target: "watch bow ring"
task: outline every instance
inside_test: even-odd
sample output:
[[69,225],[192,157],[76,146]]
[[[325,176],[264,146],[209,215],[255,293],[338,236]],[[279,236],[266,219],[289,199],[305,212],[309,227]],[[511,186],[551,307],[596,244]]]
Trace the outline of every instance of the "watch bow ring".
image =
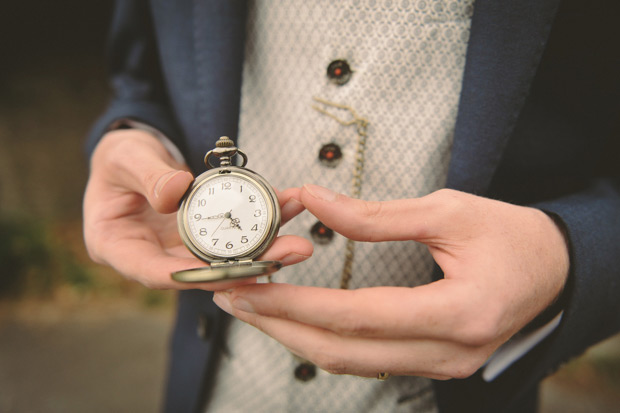
[[[216,143],[216,148],[205,154],[205,164],[208,170],[196,178],[182,199],[177,215],[178,230],[182,240],[189,250],[198,258],[210,264],[211,266],[174,272],[171,277],[176,281],[189,282],[206,282],[248,277],[273,273],[282,267],[279,261],[255,261],[275,240],[280,226],[281,214],[277,195],[269,183],[262,176],[244,167],[248,159],[245,153],[236,147],[231,139],[223,136]],[[238,154],[242,159],[242,166],[235,166],[233,160]],[[219,159],[219,167],[213,164]]]

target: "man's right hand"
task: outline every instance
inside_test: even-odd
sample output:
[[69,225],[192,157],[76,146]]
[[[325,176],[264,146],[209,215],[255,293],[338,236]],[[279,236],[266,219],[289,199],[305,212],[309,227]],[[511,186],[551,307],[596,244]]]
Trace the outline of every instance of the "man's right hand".
[[[199,288],[209,290],[217,290],[254,282],[254,279],[195,284],[187,284],[174,281],[169,277],[171,273],[180,270],[205,266],[206,264],[193,256],[182,243],[178,234],[175,214],[181,198],[194,179],[187,166],[176,162],[157,138],[144,131],[133,129],[111,131],[102,138],[92,155],[89,179],[84,198],[84,236],[87,249],[93,261],[113,267],[128,278],[137,281],[150,288],[165,289]],[[260,259],[282,261],[283,265],[295,264],[312,256],[312,244],[299,236],[283,236],[278,238]],[[291,188],[278,194],[284,222],[293,217],[305,208],[299,201],[299,188]]]

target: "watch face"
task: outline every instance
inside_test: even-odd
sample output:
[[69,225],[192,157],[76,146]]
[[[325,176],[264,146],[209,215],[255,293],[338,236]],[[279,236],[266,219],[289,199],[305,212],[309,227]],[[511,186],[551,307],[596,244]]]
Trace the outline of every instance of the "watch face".
[[[216,173],[199,179],[189,194],[182,208],[183,227],[191,250],[200,257],[209,261],[216,259],[253,258],[263,250],[275,235],[274,225],[279,224],[279,216],[275,216],[275,196],[256,179],[244,173],[236,172]],[[278,223],[274,222],[277,217]]]

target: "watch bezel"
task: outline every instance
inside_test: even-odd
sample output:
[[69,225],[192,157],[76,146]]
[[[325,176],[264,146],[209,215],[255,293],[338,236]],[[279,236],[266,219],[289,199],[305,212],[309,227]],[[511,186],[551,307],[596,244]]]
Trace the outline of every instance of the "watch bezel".
[[192,283],[211,282],[269,275],[279,270],[282,266],[281,262],[277,261],[250,261],[246,262],[234,261],[223,264],[177,271],[171,274],[172,279],[179,282]]
[[[274,241],[279,229],[281,221],[281,213],[277,195],[269,183],[260,175],[250,169],[234,166],[226,166],[209,170],[198,176],[190,186],[183,198],[177,214],[177,222],[180,236],[183,242],[196,257],[206,262],[212,263],[233,262],[253,260],[261,255]],[[261,239],[253,248],[238,255],[224,256],[214,254],[204,250],[192,237],[187,216],[187,211],[194,194],[200,187],[210,180],[225,174],[236,175],[253,183],[263,194],[267,202],[268,215],[267,230]]]

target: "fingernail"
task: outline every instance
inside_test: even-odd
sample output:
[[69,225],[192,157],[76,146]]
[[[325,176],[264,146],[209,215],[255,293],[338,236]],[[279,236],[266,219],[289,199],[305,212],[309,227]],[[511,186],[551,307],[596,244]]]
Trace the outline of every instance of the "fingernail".
[[305,184],[304,187],[313,197],[320,199],[324,201],[331,202],[335,201],[339,193],[334,192],[329,189],[319,186],[311,184]]
[[241,297],[236,297],[234,301],[233,305],[235,309],[250,313],[255,313],[255,310],[251,303],[245,299]]
[[284,259],[280,260],[283,266],[286,266],[299,263],[311,257],[295,253],[291,253],[282,258]]
[[159,197],[161,191],[168,182],[174,177],[180,173],[182,173],[185,171],[170,171],[170,172],[163,174],[158,180],[155,186],[154,193],[155,197]]
[[305,209],[304,205],[295,198],[290,198],[284,205],[281,209],[282,216],[287,218],[296,216]]
[[233,308],[242,311],[251,313],[255,313],[253,306],[245,299],[241,297],[236,297],[234,300],[234,305],[231,299],[231,293],[219,291],[214,293],[213,300],[216,305],[229,314],[233,315]]
[[232,315],[232,306],[230,300],[230,293],[226,292],[216,292],[215,294],[214,292],[213,300],[216,305],[220,308],[227,313]]
[[168,182],[169,181],[177,174],[181,172],[182,171],[170,171],[160,176],[155,185],[155,197],[158,198],[161,191]]

